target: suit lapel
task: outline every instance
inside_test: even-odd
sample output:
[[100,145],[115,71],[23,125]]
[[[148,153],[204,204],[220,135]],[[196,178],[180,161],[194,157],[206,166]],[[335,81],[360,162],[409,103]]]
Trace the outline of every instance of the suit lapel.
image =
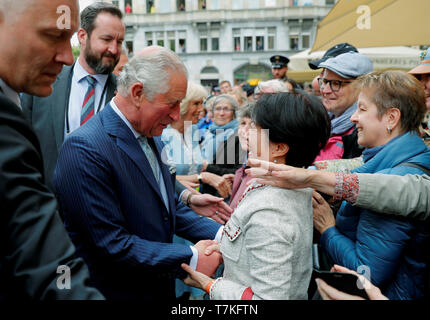
[[103,125],[108,134],[116,137],[116,145],[125,153],[141,172],[150,185],[158,195],[163,203],[164,203],[159,186],[155,179],[150,165],[138,141],[131,131],[119,116],[113,111],[112,107],[108,104],[103,111],[99,112],[102,119]]
[[[166,164],[164,164],[161,158],[162,151],[164,146],[164,144],[162,143],[160,138],[154,138],[153,140],[157,150],[156,155],[157,156],[160,167],[165,185],[167,194],[169,194],[169,190],[175,190],[175,186],[172,183],[170,169]],[[170,211],[172,213],[174,212],[175,204],[174,197],[168,197],[169,201]]]
[[115,95],[115,94],[117,87],[117,79],[115,75],[111,73],[108,77],[107,82],[106,102],[106,104],[110,102]]
[[64,140],[65,125],[66,111],[68,108],[71,85],[72,73],[74,64],[71,66],[65,66],[62,72],[59,76],[53,87],[53,95],[50,100],[51,104],[52,123],[56,140],[57,150],[59,150]]

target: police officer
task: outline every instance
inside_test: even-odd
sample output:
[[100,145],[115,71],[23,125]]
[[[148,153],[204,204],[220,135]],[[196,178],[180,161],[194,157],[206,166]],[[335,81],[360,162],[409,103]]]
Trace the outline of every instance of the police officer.
[[286,57],[279,55],[275,55],[270,58],[270,60],[272,64],[272,72],[274,79],[279,79],[283,81],[287,80],[287,78],[288,64],[290,60]]

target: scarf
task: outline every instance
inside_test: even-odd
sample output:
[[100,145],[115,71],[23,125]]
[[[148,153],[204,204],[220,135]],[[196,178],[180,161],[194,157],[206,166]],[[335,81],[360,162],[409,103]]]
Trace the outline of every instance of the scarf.
[[352,128],[355,124],[350,121],[352,114],[356,111],[358,102],[355,102],[352,106],[347,109],[343,114],[335,118],[333,114],[330,114],[331,122],[331,135],[340,135],[345,132]]

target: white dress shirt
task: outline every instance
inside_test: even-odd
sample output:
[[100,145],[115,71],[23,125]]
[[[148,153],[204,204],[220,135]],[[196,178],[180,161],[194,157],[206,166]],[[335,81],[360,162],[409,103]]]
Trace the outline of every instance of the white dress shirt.
[[[88,88],[88,83],[86,79],[89,74],[80,64],[78,59],[75,64],[73,70],[73,74],[71,84],[71,88],[69,100],[68,116],[69,126],[69,134],[80,126],[81,111],[83,102]],[[95,97],[94,114],[95,114],[103,109],[106,103],[106,93],[102,96],[103,90],[106,84],[109,75],[101,74],[90,75],[96,79],[95,90]],[[65,128],[65,134],[67,134],[67,122]],[[100,105],[100,99],[103,98],[103,99]],[[100,106],[100,110],[98,110],[99,104]]]

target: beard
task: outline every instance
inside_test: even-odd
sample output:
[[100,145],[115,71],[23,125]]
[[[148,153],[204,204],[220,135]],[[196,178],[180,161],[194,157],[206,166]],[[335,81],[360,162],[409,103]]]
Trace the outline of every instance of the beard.
[[[90,41],[87,41],[87,45],[84,52],[84,56],[87,63],[95,72],[97,74],[108,74],[112,73],[119,61],[120,53],[116,55],[108,52],[105,52],[100,55],[98,55],[91,50],[91,46]],[[110,57],[115,60],[111,62],[103,63],[103,57]]]

